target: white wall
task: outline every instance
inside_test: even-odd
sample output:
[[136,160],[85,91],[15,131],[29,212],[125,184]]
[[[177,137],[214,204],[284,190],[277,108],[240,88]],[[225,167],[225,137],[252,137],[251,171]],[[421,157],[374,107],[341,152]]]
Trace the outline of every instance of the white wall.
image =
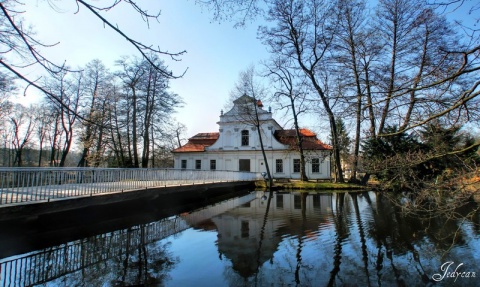
[[[216,160],[216,170],[230,170],[239,171],[239,159],[250,159],[250,172],[262,172],[266,171],[263,156],[260,150],[253,150],[249,151],[241,150],[236,151],[220,151],[202,152],[178,153],[174,155],[174,168],[181,169],[181,160],[187,160],[187,169],[195,169],[195,160],[201,160],[201,170],[210,170],[210,160]],[[299,152],[266,150],[267,160],[271,173],[274,178],[300,178],[300,173],[293,173],[293,159],[300,159]],[[330,159],[328,151],[321,151],[317,152],[311,152],[306,154],[307,161],[306,166],[306,170],[307,176],[311,179],[325,179],[330,178]],[[320,158],[320,173],[312,173],[312,169],[311,158]],[[276,159],[283,159],[283,173],[276,173],[276,166],[275,168]]]

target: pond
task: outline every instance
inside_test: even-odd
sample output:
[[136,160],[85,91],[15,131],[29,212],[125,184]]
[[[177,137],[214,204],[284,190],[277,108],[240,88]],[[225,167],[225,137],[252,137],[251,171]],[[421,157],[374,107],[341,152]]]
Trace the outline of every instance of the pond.
[[[394,207],[386,197],[374,192],[322,193],[276,192],[271,196],[261,191],[254,191],[189,210],[167,215],[147,210],[141,216],[128,214],[120,220],[113,218],[102,219],[96,228],[79,227],[43,232],[41,236],[14,224],[2,227],[2,234],[17,234],[8,240],[0,235],[0,286],[284,286],[480,286],[480,217],[478,212],[467,218],[461,216],[448,219],[441,216],[426,219],[414,218],[403,215],[400,209]],[[458,212],[464,215],[476,209],[474,204]],[[39,236],[34,240],[28,240],[29,236]],[[86,220],[92,216],[90,211],[85,216]]]

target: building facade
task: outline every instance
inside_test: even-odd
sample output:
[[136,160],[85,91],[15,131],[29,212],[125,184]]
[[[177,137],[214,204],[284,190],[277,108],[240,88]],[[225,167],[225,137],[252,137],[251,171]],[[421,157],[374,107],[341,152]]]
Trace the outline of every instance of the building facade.
[[[200,133],[190,138],[186,144],[174,150],[174,169],[221,170],[260,172],[266,172],[265,162],[261,148],[262,141],[270,171],[273,178],[287,178],[296,179],[300,178],[300,156],[296,142],[296,130],[285,130],[273,119],[271,111],[264,110],[261,101],[255,102],[252,97],[245,95],[234,101],[233,109],[225,113],[221,113],[219,123],[219,132],[207,133]],[[306,160],[306,174],[309,179],[330,179],[330,157],[332,148],[319,140],[314,133],[307,129],[301,129],[300,133],[303,140],[303,148]]]

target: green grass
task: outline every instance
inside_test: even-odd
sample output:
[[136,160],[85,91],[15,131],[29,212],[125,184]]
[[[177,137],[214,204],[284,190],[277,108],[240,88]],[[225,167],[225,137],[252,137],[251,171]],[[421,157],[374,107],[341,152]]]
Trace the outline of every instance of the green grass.
[[[346,183],[319,182],[310,181],[306,182],[298,181],[294,180],[289,182],[274,182],[274,187],[281,189],[293,189],[316,190],[343,190],[364,189],[367,187],[356,184]],[[266,187],[265,181],[257,181],[256,184],[257,187]]]

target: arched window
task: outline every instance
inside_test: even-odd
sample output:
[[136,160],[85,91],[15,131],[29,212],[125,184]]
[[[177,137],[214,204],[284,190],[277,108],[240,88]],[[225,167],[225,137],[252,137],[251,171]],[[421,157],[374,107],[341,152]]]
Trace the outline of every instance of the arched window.
[[244,146],[248,146],[249,144],[249,131],[247,130],[242,130],[241,133],[241,145]]

